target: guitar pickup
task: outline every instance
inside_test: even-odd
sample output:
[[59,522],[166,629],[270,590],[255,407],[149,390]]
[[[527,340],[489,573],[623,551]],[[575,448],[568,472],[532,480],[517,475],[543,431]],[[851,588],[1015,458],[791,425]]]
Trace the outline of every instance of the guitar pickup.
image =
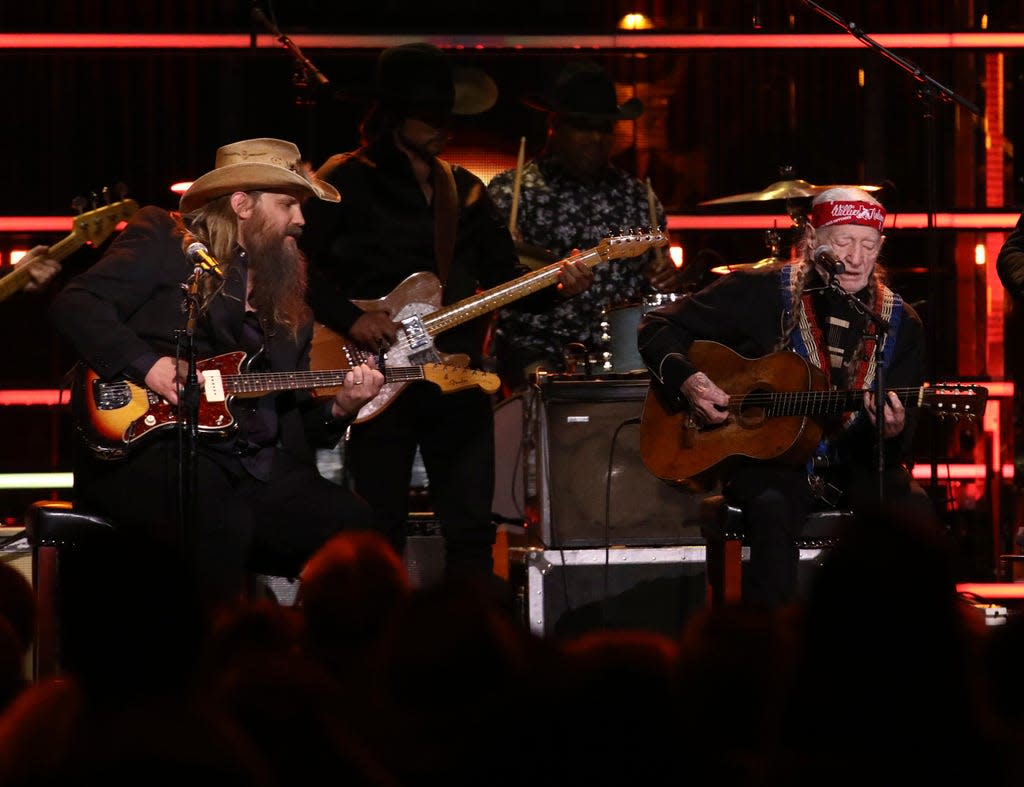
[[226,398],[225,390],[222,377],[220,371],[215,369],[212,369],[203,371],[204,379],[204,396],[208,402],[224,402]]

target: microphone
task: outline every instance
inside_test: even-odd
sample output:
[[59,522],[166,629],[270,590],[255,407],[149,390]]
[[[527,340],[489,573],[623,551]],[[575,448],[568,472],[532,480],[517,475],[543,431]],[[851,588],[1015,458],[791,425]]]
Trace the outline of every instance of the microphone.
[[212,273],[219,278],[224,278],[224,274],[217,260],[209,254],[208,248],[200,242],[197,241],[190,244],[186,249],[186,253],[191,261],[205,272]]
[[812,257],[815,266],[824,274],[827,279],[831,280],[845,272],[845,264],[838,258],[827,244],[823,244],[814,251]]

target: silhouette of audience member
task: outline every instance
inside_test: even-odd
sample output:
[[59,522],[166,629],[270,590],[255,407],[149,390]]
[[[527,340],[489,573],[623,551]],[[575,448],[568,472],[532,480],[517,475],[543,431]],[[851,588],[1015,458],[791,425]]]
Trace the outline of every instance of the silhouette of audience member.
[[781,709],[792,684],[795,656],[796,607],[767,611],[756,605],[737,603],[701,609],[687,619],[679,639],[678,680],[683,696],[676,714],[679,720],[679,739],[686,747],[686,771],[697,782],[739,785],[756,784],[778,739]]
[[303,645],[309,655],[340,679],[348,680],[354,677],[357,685],[365,686],[365,670],[374,656],[386,628],[401,605],[407,601],[412,591],[405,565],[390,541],[377,531],[351,531],[338,534],[326,542],[310,559],[302,570],[297,601],[304,620]]
[[678,643],[668,634],[639,629],[612,629],[585,631],[560,642],[559,684],[548,709],[545,728],[556,729],[557,739],[551,742],[559,752],[550,766],[554,775],[551,783],[606,784],[654,784],[679,771],[680,763],[688,761],[688,743],[679,737],[680,699],[677,682]]
[[804,784],[861,784],[881,779],[889,783],[953,783],[1004,784],[1011,763],[978,677],[980,665],[974,631],[956,591],[954,551],[948,537],[932,518],[910,507],[890,505],[872,512],[865,510],[840,535],[839,544],[816,573],[802,624],[794,687],[786,712],[782,741],[769,783]]
[[530,634],[529,630],[513,619],[488,582],[469,576],[449,576],[438,584],[418,589],[403,606],[384,638],[380,667],[382,716],[388,723],[376,743],[385,761],[393,764],[402,784],[443,784],[450,787],[523,785],[548,772],[543,759],[558,742],[540,742],[537,750],[502,753],[508,744],[538,725],[538,717],[557,683],[552,682],[550,644]]

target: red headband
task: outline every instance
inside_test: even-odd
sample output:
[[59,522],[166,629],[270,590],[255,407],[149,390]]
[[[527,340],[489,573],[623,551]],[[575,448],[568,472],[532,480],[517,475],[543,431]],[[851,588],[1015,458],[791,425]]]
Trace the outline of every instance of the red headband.
[[885,209],[876,204],[862,201],[839,200],[824,202],[814,205],[811,212],[810,223],[816,228],[844,224],[855,224],[874,228],[880,233],[882,232],[886,215]]

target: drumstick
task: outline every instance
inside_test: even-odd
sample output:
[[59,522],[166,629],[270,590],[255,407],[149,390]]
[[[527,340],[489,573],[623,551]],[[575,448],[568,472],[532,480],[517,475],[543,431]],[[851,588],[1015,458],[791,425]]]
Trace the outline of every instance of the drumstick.
[[[658,228],[657,212],[656,207],[656,199],[651,185],[650,176],[646,178],[648,206],[650,219],[650,230]],[[661,247],[656,245],[653,249],[655,260],[655,270],[660,271],[663,267],[664,259],[662,255]]]
[[510,231],[515,235],[522,175],[522,171],[524,166],[525,146],[526,141],[525,137],[521,137],[514,179],[512,201],[508,226]]

